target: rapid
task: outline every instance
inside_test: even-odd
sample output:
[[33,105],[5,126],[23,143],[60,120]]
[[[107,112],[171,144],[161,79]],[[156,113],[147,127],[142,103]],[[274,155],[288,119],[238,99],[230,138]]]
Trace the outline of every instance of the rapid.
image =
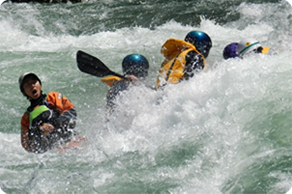
[[[247,0],[169,1],[93,0],[75,4],[48,4],[28,3],[21,4],[3,3],[0,7],[0,104],[1,108],[0,119],[2,126],[0,130],[0,187],[6,193],[216,193],[286,193],[292,186],[292,94],[292,45],[292,6],[285,0]],[[126,55],[136,53],[144,55],[150,63],[149,75],[146,85],[155,86],[159,68],[163,59],[159,49],[168,38],[183,39],[188,32],[194,30],[202,30],[212,38],[213,46],[207,59],[208,71],[196,75],[193,79],[174,85],[169,85],[159,91],[151,90],[147,87],[136,87],[123,94],[123,98],[117,102],[117,110],[109,116],[105,107],[108,87],[100,78],[80,72],[76,63],[76,51],[82,50],[100,59],[113,71],[122,73],[121,62]],[[20,141],[20,120],[29,103],[19,90],[18,79],[21,74],[28,71],[36,73],[42,81],[43,92],[57,91],[62,93],[74,103],[78,116],[76,130],[87,139],[89,145],[61,153],[53,149],[43,154],[27,153],[22,147]],[[245,37],[251,37],[260,41],[261,45],[271,47],[275,52],[271,55],[256,55],[241,59],[224,60],[222,54],[224,47],[231,42],[238,42]]]

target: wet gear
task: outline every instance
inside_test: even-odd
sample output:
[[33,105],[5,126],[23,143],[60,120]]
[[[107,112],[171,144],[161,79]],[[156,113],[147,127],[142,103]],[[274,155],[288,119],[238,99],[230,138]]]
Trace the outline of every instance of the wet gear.
[[138,78],[143,78],[147,77],[148,73],[149,65],[148,61],[143,55],[137,54],[130,54],[132,55],[128,55],[123,59],[122,64],[122,69],[124,74],[127,75],[133,75]]
[[44,105],[40,105],[32,111],[30,113],[30,125],[33,126],[40,126],[44,123],[47,123],[52,117],[53,113],[48,107]]
[[237,52],[238,43],[234,43],[236,42],[232,43],[231,43],[226,46],[223,51],[223,58],[226,59],[239,57],[239,56]]
[[157,80],[156,89],[166,84],[167,83],[171,83],[175,84],[181,81],[181,80],[188,79],[194,75],[194,73],[202,71],[203,69],[206,70],[206,64],[205,57],[197,50],[195,46],[188,42],[177,39],[172,38],[172,39],[167,40],[164,44],[161,49],[161,53],[164,55],[165,59],[161,66],[160,72]]
[[196,50],[200,52],[204,57],[204,58],[208,58],[207,57],[212,46],[212,42],[210,37],[205,33],[201,31],[192,31],[188,33],[185,38],[185,41],[190,43],[196,47]]

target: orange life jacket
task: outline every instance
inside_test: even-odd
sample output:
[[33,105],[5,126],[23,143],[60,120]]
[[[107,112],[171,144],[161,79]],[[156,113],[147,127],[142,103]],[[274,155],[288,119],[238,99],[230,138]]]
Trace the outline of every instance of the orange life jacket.
[[[61,114],[65,113],[65,112],[74,108],[74,105],[64,96],[60,93],[56,92],[50,92],[47,96],[45,101],[47,102],[48,106],[48,108],[53,109],[57,111]],[[21,122],[21,143],[24,149],[30,152],[34,152],[35,151],[34,147],[29,138],[29,134],[31,127],[31,116],[33,116],[34,117],[38,115],[31,115],[30,116],[31,112],[26,111],[22,117]],[[33,108],[35,109],[40,107],[41,106],[37,106]],[[42,112],[41,110],[39,113]]]

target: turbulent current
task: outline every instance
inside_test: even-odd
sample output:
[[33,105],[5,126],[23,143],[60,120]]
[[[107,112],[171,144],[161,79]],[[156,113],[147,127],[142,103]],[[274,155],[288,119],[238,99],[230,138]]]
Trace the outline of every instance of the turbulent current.
[[[292,186],[292,64],[292,7],[287,1],[281,0],[215,0],[181,1],[89,0],[81,3],[51,4],[25,3],[21,4],[3,3],[0,7],[0,105],[1,109],[0,116],[0,187],[6,193],[172,193],[286,193]],[[113,71],[122,73],[121,62],[126,55],[136,53],[144,55],[150,64],[147,86],[155,86],[158,73],[163,57],[160,53],[161,46],[169,38],[184,39],[187,33],[193,30],[205,31],[211,37],[213,46],[207,59],[208,70],[197,75],[193,78],[175,85],[167,85],[162,91],[156,91],[144,86],[132,88],[117,99],[117,108],[113,114],[108,115],[105,98],[108,88],[99,78],[79,71],[76,62],[76,51],[82,50],[100,59]],[[21,74],[30,70],[38,75],[42,81],[43,92],[58,91],[70,99],[76,107],[78,116],[76,130],[87,139],[87,146],[81,146],[64,153],[52,150],[42,154],[27,153],[22,147],[20,141],[20,120],[29,103],[19,90],[18,79]],[[256,38],[262,45],[271,47],[274,53],[267,55],[252,55],[242,59],[223,60],[222,54],[224,47],[231,42],[237,42],[246,37]]]

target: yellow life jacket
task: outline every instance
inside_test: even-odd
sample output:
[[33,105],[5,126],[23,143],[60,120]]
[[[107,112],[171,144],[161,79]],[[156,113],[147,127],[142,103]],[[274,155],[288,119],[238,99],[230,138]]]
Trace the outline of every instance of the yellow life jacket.
[[122,80],[122,78],[115,76],[108,76],[103,78],[100,80],[104,83],[106,83],[109,87],[113,87],[111,86],[117,81]]
[[[182,40],[172,38],[167,40],[164,44],[161,49],[161,53],[165,58],[165,59],[161,66],[158,77],[156,87],[156,89],[161,86],[165,84],[166,82],[174,84],[178,83],[183,78],[184,74],[185,65],[186,63],[185,58],[188,52],[193,51],[197,52],[199,54],[203,57],[204,63],[205,64],[207,64],[206,63],[204,56],[198,51],[197,50],[195,46],[190,43],[186,42]],[[206,70],[206,65],[205,66],[204,64],[204,70]]]

